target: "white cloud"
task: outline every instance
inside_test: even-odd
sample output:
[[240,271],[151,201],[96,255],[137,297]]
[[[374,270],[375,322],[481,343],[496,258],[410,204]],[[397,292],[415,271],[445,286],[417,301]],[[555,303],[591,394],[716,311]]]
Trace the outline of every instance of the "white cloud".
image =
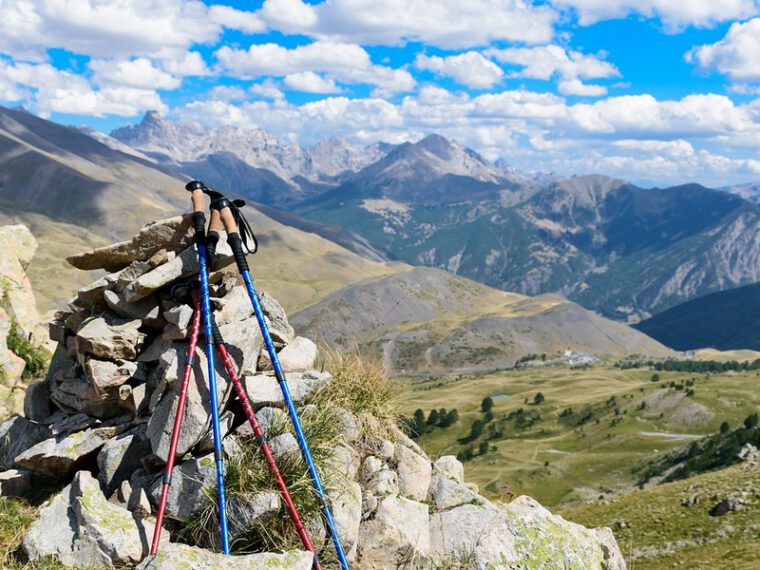
[[485,53],[498,61],[521,66],[523,69],[516,73],[516,76],[530,78],[548,80],[556,74],[566,79],[582,78],[593,79],[621,76],[619,72],[615,66],[594,55],[588,55],[552,44],[538,47],[526,48],[488,49]]
[[411,40],[446,48],[461,48],[486,45],[501,40],[529,43],[546,43],[553,37],[553,25],[557,18],[556,13],[546,6],[534,6],[532,2],[521,0],[420,0],[412,2],[405,0],[330,0],[312,6],[300,0],[266,0],[258,15],[272,28],[293,34],[302,34],[317,38],[373,45],[402,45]]
[[125,60],[119,61],[96,59],[90,60],[89,67],[93,70],[95,82],[101,85],[116,85],[146,89],[174,89],[180,86],[181,80],[154,66],[151,61],[146,58],[138,58],[133,60]]
[[602,96],[607,93],[606,87],[598,85],[586,84],[578,79],[570,79],[566,80],[561,80],[558,84],[558,88],[559,92],[565,95],[571,95],[595,97]]
[[197,0],[163,0],[159,2],[147,2],[139,0],[122,0],[115,2],[108,0],[4,0],[0,5],[0,19],[3,23],[3,33],[0,37],[0,50],[18,57],[44,59],[46,48],[60,47],[76,53],[100,57],[120,57],[149,54],[165,48],[186,49],[192,44],[213,41],[218,35],[222,27],[208,18],[208,7]]
[[258,44],[253,45],[247,50],[235,49],[225,46],[216,51],[215,55],[224,68],[239,75],[251,77],[265,75],[283,75],[305,71],[334,72],[357,69],[365,69],[371,66],[369,54],[361,47],[353,44],[322,42],[316,42],[290,49],[274,43]]
[[562,8],[572,8],[577,12],[581,25],[589,25],[601,20],[622,18],[632,13],[659,18],[673,31],[686,26],[708,27],[721,22],[750,17],[760,12],[760,4],[755,0],[551,0],[553,5]]
[[255,84],[250,87],[249,91],[253,94],[263,98],[277,100],[282,100],[285,96],[284,94],[272,79],[267,79],[261,83]]
[[209,18],[214,22],[228,29],[236,30],[250,34],[262,32],[266,30],[266,24],[257,16],[252,12],[238,10],[227,6],[215,5],[210,7],[209,12]]
[[173,58],[162,58],[162,64],[165,70],[174,75],[179,77],[194,76],[205,76],[210,74],[205,61],[199,52],[192,51],[181,53]]
[[215,54],[223,68],[237,77],[249,78],[269,75],[278,77],[309,72],[327,74],[329,80],[350,83],[365,83],[377,86],[390,93],[412,90],[415,84],[413,77],[407,71],[372,64],[368,53],[362,47],[352,44],[324,42],[318,41],[302,46],[288,48],[272,43],[251,45],[248,50],[241,50],[223,46]]
[[446,57],[418,55],[415,61],[415,65],[418,69],[432,71],[437,74],[453,78],[459,83],[475,89],[483,89],[490,88],[501,80],[504,74],[500,67],[477,52],[470,51],[462,54]]
[[340,88],[335,83],[332,79],[327,79],[311,71],[307,71],[286,75],[284,79],[284,83],[286,87],[292,90],[310,93],[332,94],[340,92]]
[[31,105],[43,117],[55,112],[60,113],[99,116],[111,115],[126,116],[134,116],[146,110],[155,109],[165,113],[168,109],[155,90],[118,86],[110,86],[95,90],[84,77],[56,69],[48,64],[0,64],[0,70],[5,79],[18,87],[30,91]]
[[724,38],[713,44],[700,46],[695,48],[687,54],[687,60],[697,64],[701,68],[705,70],[715,70],[730,77],[733,81],[742,82],[760,82],[760,18],[755,18],[744,23],[736,23],[732,25]]
[[209,97],[211,100],[228,102],[245,100],[247,97],[246,91],[242,88],[238,86],[217,85],[210,92]]
[[596,55],[589,55],[553,44],[528,48],[487,49],[484,53],[501,62],[522,67],[519,71],[514,72],[512,76],[548,80],[556,76],[560,78],[558,88],[561,93],[569,95],[598,96],[606,94],[607,90],[602,86],[585,84],[579,79],[596,79],[614,77],[619,77],[620,73],[616,67]]
[[656,140],[646,140],[625,139],[612,142],[613,146],[630,151],[637,151],[647,153],[665,154],[675,158],[686,158],[694,156],[695,152],[694,148],[687,140],[679,139],[670,141]]

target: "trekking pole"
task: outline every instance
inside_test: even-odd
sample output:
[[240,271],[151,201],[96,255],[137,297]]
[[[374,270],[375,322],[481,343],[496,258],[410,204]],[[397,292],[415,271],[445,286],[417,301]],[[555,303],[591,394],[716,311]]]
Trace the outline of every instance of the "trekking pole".
[[191,192],[193,208],[192,220],[195,231],[195,240],[198,256],[201,291],[201,303],[206,341],[206,354],[209,379],[210,399],[214,452],[216,467],[222,549],[224,554],[229,554],[229,542],[226,511],[226,501],[224,485],[224,473],[221,431],[220,427],[216,375],[214,356],[211,309],[208,278],[209,274],[206,251],[204,186],[195,180],[186,185],[186,189]]
[[226,345],[216,324],[212,322],[215,345],[226,371],[233,384],[237,397],[243,408],[261,451],[271,471],[275,478],[287,511],[295,526],[302,543],[306,549],[314,554],[313,569],[322,570],[317,554],[300,517],[284,480],[278,468],[266,438],[258,422],[242,383],[235,370],[234,365],[226,349]]
[[176,452],[179,439],[186,405],[189,383],[193,365],[200,327],[201,306],[199,297],[195,304],[195,310],[192,323],[191,334],[187,351],[184,371],[181,384],[168,456],[163,479],[162,490],[150,552],[151,556],[158,552],[159,545],[168,495],[172,480],[172,474],[176,458]]
[[[245,203],[241,201],[232,202],[219,193],[209,190],[199,181],[190,182],[203,188],[211,196],[211,227],[217,235],[211,235],[211,242],[218,240],[218,229],[223,225],[227,233],[227,242],[231,248],[238,268],[242,276],[257,319],[266,348],[268,352],[294,428],[299,446],[308,468],[315,489],[321,504],[321,509],[342,568],[348,570],[349,565],[329,507],[322,483],[307,442],[283,371],[252,279],[243,248],[252,254],[256,249],[256,242],[250,227],[238,208]],[[248,238],[253,238],[253,251],[248,248]],[[238,230],[238,224],[243,227],[242,236]]]

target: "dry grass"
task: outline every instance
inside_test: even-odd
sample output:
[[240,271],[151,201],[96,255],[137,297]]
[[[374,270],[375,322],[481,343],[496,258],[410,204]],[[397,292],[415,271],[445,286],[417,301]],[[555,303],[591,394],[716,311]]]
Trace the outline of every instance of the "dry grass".
[[389,375],[388,371],[379,360],[367,358],[358,351],[341,353],[326,347],[320,347],[321,368],[333,375],[333,381],[327,384],[315,397],[315,402],[329,403],[349,411],[359,420],[361,434],[366,437],[393,439],[395,433],[401,420],[401,405],[404,390],[401,383]]

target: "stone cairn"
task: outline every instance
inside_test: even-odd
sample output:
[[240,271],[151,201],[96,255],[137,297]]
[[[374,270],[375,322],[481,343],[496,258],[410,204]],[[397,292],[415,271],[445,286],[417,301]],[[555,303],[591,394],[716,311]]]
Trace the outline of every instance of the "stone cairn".
[[[165,531],[159,556],[146,558],[154,527],[154,510],[158,502],[184,364],[192,307],[175,303],[169,293],[171,286],[198,273],[189,217],[176,217],[147,225],[133,239],[68,258],[79,269],[105,269],[109,273],[78,292],[66,311],[58,312],[49,327],[50,338],[58,343],[46,380],[27,389],[23,415],[11,416],[0,427],[0,495],[20,495],[45,478],[68,485],[47,503],[23,538],[22,553],[32,561],[54,554],[65,566],[93,568],[137,567],[145,569],[287,568],[308,570],[312,565],[312,553],[294,551],[229,557],[201,548],[173,542]],[[493,503],[478,494],[476,486],[464,483],[462,463],[447,455],[434,462],[400,431],[388,440],[363,435],[356,417],[346,410],[338,410],[343,440],[334,447],[333,468],[325,473],[335,519],[350,560],[363,569],[428,568],[435,564],[474,568],[515,568],[528,559],[536,568],[626,568],[610,529],[588,529],[555,516],[528,497],[519,497],[509,504]],[[217,322],[264,429],[282,412],[284,404],[245,291],[237,275],[225,269],[234,259],[223,240],[212,265],[211,292]],[[199,345],[166,516],[180,522],[191,520],[215,482],[209,416],[208,377],[202,341]],[[294,397],[301,405],[332,377],[314,369],[318,349],[310,340],[296,336],[279,304],[265,293],[261,299]],[[239,453],[248,426],[229,409],[231,391],[222,369],[217,370],[225,454]],[[243,502],[241,519],[250,522],[283,515],[279,496],[267,489]],[[270,440],[276,458],[295,451],[295,439],[288,432]],[[323,531],[312,536],[328,551],[330,547]]]

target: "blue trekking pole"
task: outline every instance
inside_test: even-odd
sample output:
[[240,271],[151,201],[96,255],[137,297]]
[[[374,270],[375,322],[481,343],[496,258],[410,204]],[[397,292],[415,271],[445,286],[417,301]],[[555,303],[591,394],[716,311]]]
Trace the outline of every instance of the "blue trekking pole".
[[194,181],[186,184],[186,189],[191,192],[193,207],[192,219],[195,231],[195,240],[198,256],[201,291],[201,304],[206,342],[206,353],[209,378],[210,400],[214,449],[216,468],[222,548],[224,554],[230,553],[226,511],[226,501],[224,483],[224,473],[221,431],[220,427],[213,339],[212,322],[208,277],[208,264],[206,251],[204,186],[198,182]]
[[[309,448],[283,371],[249,270],[244,249],[250,253],[256,252],[256,242],[250,227],[238,208],[245,204],[240,200],[230,201],[219,193],[204,187],[204,191],[211,196],[211,219],[208,239],[210,249],[214,249],[219,237],[216,229],[223,226],[227,234],[227,242],[231,248],[238,268],[243,279],[268,352],[294,428],[299,446],[307,465],[315,489],[320,500],[322,512],[343,570],[349,570],[349,565],[334,522],[321,481]],[[253,238],[253,250],[248,248],[248,238]],[[201,182],[195,181],[190,183],[203,187]],[[237,228],[242,225],[242,235]]]

